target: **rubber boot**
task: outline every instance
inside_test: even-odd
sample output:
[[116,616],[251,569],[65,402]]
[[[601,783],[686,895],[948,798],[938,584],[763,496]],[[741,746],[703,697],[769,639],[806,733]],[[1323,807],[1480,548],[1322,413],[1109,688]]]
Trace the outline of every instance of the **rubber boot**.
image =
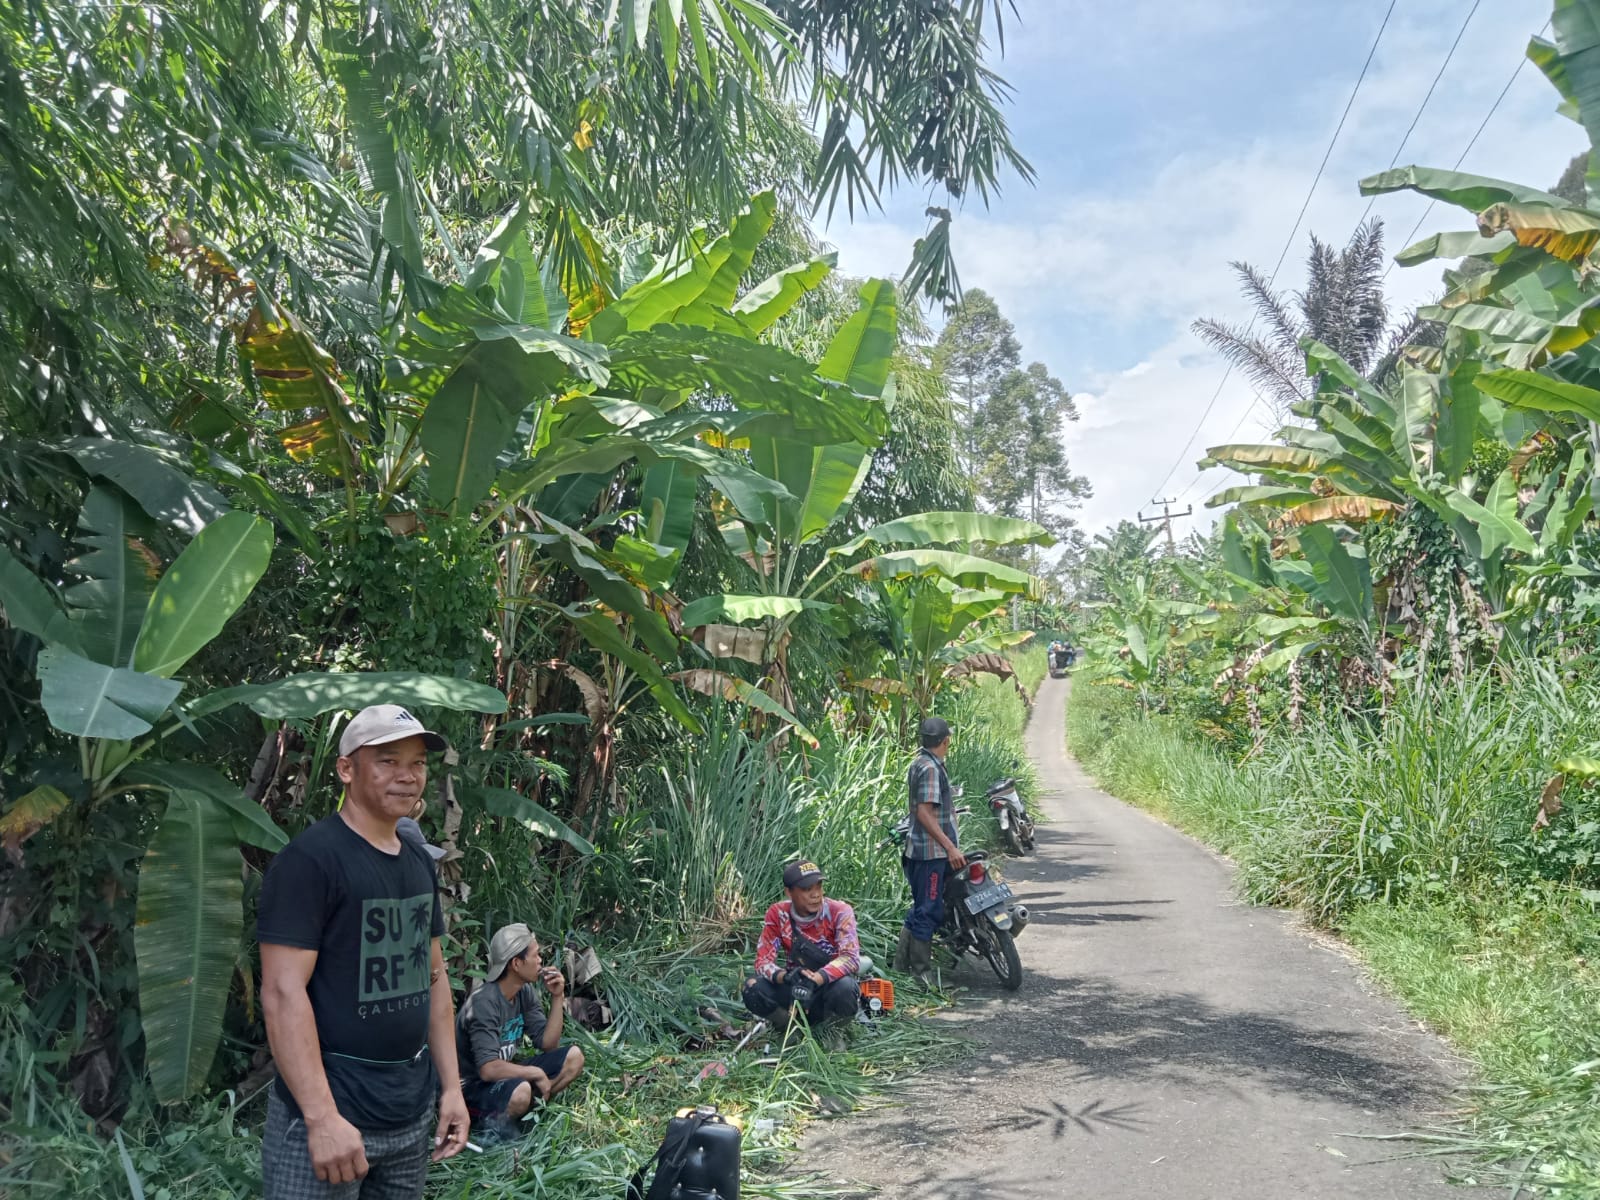
[[900,930],[899,939],[892,960],[892,968],[898,971],[910,971],[910,943],[914,940],[908,927],[903,925]]
[[908,970],[912,977],[925,987],[932,987],[932,943],[911,937],[908,940]]

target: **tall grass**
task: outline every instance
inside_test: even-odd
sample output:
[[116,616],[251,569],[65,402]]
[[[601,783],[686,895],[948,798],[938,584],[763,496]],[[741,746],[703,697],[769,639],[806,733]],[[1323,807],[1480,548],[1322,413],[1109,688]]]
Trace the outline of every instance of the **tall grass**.
[[1591,749],[1600,734],[1600,685],[1564,686],[1550,669],[1530,665],[1508,682],[1489,674],[1460,684],[1426,683],[1401,691],[1385,714],[1344,715],[1269,742],[1261,754],[1236,767],[1170,717],[1139,718],[1122,694],[1104,687],[1079,688],[1069,712],[1069,741],[1086,764],[1118,795],[1145,802],[1239,859],[1249,894],[1258,901],[1303,906],[1320,922],[1335,923],[1351,906],[1375,898],[1391,901],[1495,884],[1503,878],[1550,877],[1591,888],[1600,882],[1580,841],[1593,837],[1600,808],[1590,793],[1569,787],[1566,810],[1550,833],[1531,833],[1540,791],[1562,758]]
[[1068,710],[1069,746],[1109,791],[1145,806],[1228,853],[1239,862],[1241,886],[1256,901],[1300,906],[1316,920],[1344,931],[1383,980],[1418,1014],[1446,1033],[1482,1070],[1472,1108],[1459,1126],[1424,1134],[1426,1142],[1479,1155],[1479,1177],[1550,1195],[1600,1197],[1600,920],[1595,911],[1600,811],[1592,793],[1568,786],[1565,808],[1548,830],[1532,831],[1539,794],[1559,758],[1592,747],[1600,715],[1600,685],[1562,682],[1551,670],[1529,666],[1508,681],[1490,675],[1456,685],[1426,684],[1400,694],[1386,714],[1346,717],[1268,742],[1259,755],[1237,766],[1173,718],[1142,718],[1122,694],[1105,687],[1079,687]]
[[[567,1026],[590,1063],[579,1088],[545,1111],[513,1149],[459,1158],[429,1174],[430,1196],[563,1200],[620,1194],[629,1172],[653,1150],[672,1111],[707,1100],[746,1120],[744,1195],[775,1200],[836,1194],[834,1188],[788,1178],[780,1170],[818,1096],[837,1109],[964,1051],[934,1024],[911,1021],[923,1004],[906,993],[897,1016],[856,1032],[844,1053],[825,1054],[798,1033],[743,1056],[726,1078],[692,1086],[697,1069],[728,1051],[703,1042],[716,1024],[707,1007],[736,1022],[742,1014],[738,994],[765,907],[781,897],[781,865],[802,855],[824,866],[828,892],[856,905],[865,949],[883,964],[908,898],[897,858],[876,845],[905,808],[905,769],[915,749],[882,726],[858,732],[821,727],[822,745],[806,752],[748,735],[723,705],[707,704],[699,736],[637,722],[629,732],[637,751],[620,778],[619,799],[596,834],[597,854],[575,861],[514,826],[483,825],[465,840],[470,895],[452,908],[452,938],[466,963],[479,963],[490,932],[511,920],[528,921],[552,949],[573,938],[596,949],[605,967],[600,982],[615,1021],[598,1035]],[[221,1095],[166,1111],[137,1098],[114,1142],[98,1136],[73,1103],[45,1084],[52,1064],[35,1064],[22,1012],[0,982],[0,1077],[37,1082],[0,1099],[0,1194],[103,1196],[138,1194],[183,1200],[259,1195],[259,1132],[265,1093]],[[951,776],[977,793],[1022,758],[1023,705],[1009,682],[989,681],[950,696],[941,710],[958,729]],[[988,812],[975,812],[962,829],[967,844],[987,844],[995,832]]]
[[1476,1172],[1480,1179],[1568,1197],[1600,1197],[1600,926],[1591,907],[1570,889],[1548,884],[1511,889],[1493,897],[1460,895],[1397,906],[1371,902],[1350,911],[1345,929],[1376,975],[1416,1013],[1466,1051],[1481,1066],[1481,1081],[1473,1090],[1474,1105],[1462,1125],[1428,1132],[1424,1138],[1441,1149],[1470,1152],[1486,1165]]

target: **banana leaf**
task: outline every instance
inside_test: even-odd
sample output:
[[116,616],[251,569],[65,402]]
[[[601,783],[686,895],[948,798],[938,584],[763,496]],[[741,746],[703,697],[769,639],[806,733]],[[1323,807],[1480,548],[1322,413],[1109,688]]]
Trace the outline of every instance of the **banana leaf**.
[[1513,204],[1499,203],[1486,208],[1479,216],[1480,231],[1487,237],[1509,231],[1521,246],[1537,248],[1567,263],[1586,257],[1600,239],[1600,217],[1577,209],[1536,204]]
[[55,443],[55,447],[72,457],[88,476],[112,481],[156,521],[192,535],[230,510],[226,499],[212,487],[188,475],[186,462],[177,457],[138,443],[103,438],[75,437]]
[[1530,371],[1501,369],[1479,373],[1474,382],[1479,391],[1516,407],[1579,417],[1588,421],[1600,421],[1600,391],[1556,379]]
[[825,610],[834,607],[826,602],[783,596],[739,594],[722,594],[698,598],[684,607],[680,617],[685,628],[693,628],[719,622],[737,624],[760,620],[778,620],[807,609]]
[[837,252],[829,252],[823,256],[782,270],[753,287],[733,304],[731,310],[754,333],[762,333],[788,312],[805,296],[817,288],[837,265]]
[[1385,170],[1360,181],[1360,194],[1368,196],[1409,189],[1478,213],[1498,203],[1542,204],[1554,207],[1568,207],[1565,201],[1550,193],[1497,179],[1441,169],[1410,166]]
[[148,732],[182,691],[182,683],[125,668],[114,668],[90,661],[57,644],[46,646],[38,656],[37,672],[41,688],[41,701],[52,726],[63,732],[83,737],[128,740]]
[[178,762],[161,763],[136,763],[123,776],[131,783],[153,784],[165,789],[205,795],[226,813],[237,841],[274,852],[282,849],[290,842],[287,833],[276,825],[261,806],[250,801],[241,790],[218,772],[195,764]]
[[1039,582],[1025,572],[981,558],[956,552],[924,548],[882,554],[853,565],[848,571],[868,579],[902,579],[928,577],[942,578],[966,587],[997,590],[1010,594],[1035,594],[1039,589]]
[[1532,536],[1516,517],[1516,483],[1508,469],[1498,477],[1486,498],[1486,503],[1480,504],[1470,496],[1454,488],[1444,491],[1443,498],[1450,509],[1464,517],[1477,528],[1480,540],[1480,554],[1485,559],[1494,559],[1507,548],[1531,555],[1536,552],[1537,546]]
[[1205,503],[1206,507],[1219,507],[1231,504],[1241,504],[1275,508],[1290,507],[1316,498],[1316,494],[1303,488],[1273,485],[1243,485],[1226,489],[1210,497]]
[[690,732],[701,732],[702,726],[677,692],[657,661],[628,642],[610,615],[602,612],[567,606],[558,609],[591,647],[618,660],[645,684],[662,708]]
[[894,283],[876,278],[866,282],[858,291],[859,306],[834,337],[817,368],[818,375],[844,384],[859,395],[873,397],[883,395],[897,341],[897,298]]
[[671,678],[702,694],[721,697],[729,702],[738,701],[778,719],[791,726],[802,740],[814,749],[820,745],[816,736],[785,707],[770,695],[744,680],[725,672],[704,668],[696,668],[673,674]]
[[883,545],[932,545],[981,542],[997,546],[1024,545],[1051,546],[1056,540],[1047,530],[1034,522],[999,515],[971,512],[925,512],[895,519],[872,527],[851,540],[828,551],[830,556],[847,556],[870,544]]
[[1278,519],[1283,526],[1300,526],[1329,522],[1356,524],[1387,517],[1399,512],[1402,506],[1392,501],[1373,497],[1343,495],[1320,498],[1290,508]]
[[269,565],[273,544],[271,525],[261,518],[234,511],[207,525],[183,550],[161,578],[153,591],[133,652],[133,665],[137,670],[168,678],[218,634],[247,598]]
[[697,231],[651,276],[628,290],[609,307],[612,316],[625,318],[628,330],[643,330],[676,320],[680,310],[698,302],[711,307],[728,308],[738,294],[738,284],[752,262],[756,249],[770,230],[776,214],[776,196],[771,190],[752,196],[749,206],[734,219],[729,231],[706,245],[704,232]]
[[1323,525],[1310,525],[1299,534],[1300,548],[1311,570],[1310,593],[1332,613],[1365,625],[1370,625],[1373,611],[1372,585],[1368,565],[1364,557],[1355,557],[1329,528]]
[[250,364],[264,399],[272,410],[299,418],[276,435],[287,453],[299,463],[321,458],[330,460],[337,472],[349,471],[354,463],[345,443],[363,439],[364,431],[337,364],[291,312],[258,303],[235,335],[241,358]]
[[372,704],[391,703],[405,706],[497,714],[507,711],[506,697],[490,686],[462,679],[414,672],[374,672],[328,673],[314,672],[294,675],[269,684],[247,684],[211,693],[187,705],[188,716],[194,720],[239,703],[263,717],[278,720],[310,718],[338,710],[358,710]]
[[19,560],[8,547],[0,542],[0,604],[6,623],[12,628],[76,652],[82,652],[78,629],[58,603],[48,587]]
[[1394,261],[1400,266],[1411,266],[1435,259],[1456,259],[1472,256],[1488,256],[1515,244],[1516,240],[1508,231],[1487,237],[1477,232],[1442,232],[1431,235],[1394,255]]
[[1316,472],[1322,468],[1326,460],[1324,456],[1301,448],[1274,444],[1229,444],[1208,448],[1200,467],[1226,466],[1248,473],[1264,469],[1285,469],[1301,472]]
[[145,1037],[145,1061],[157,1099],[165,1103],[177,1102],[204,1086],[220,1037],[243,930],[241,862],[229,817],[207,794],[175,789],[141,863],[134,929],[141,1020]]
[[596,851],[593,845],[549,811],[516,791],[502,787],[466,785],[458,789],[457,795],[464,807],[479,807],[492,814],[514,820],[537,835],[567,843],[584,855],[593,855]]

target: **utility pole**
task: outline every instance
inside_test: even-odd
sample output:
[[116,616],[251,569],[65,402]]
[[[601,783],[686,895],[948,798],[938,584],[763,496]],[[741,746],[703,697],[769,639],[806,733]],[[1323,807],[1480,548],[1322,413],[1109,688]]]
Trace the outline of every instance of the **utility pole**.
[[1175,542],[1172,529],[1173,520],[1192,516],[1192,503],[1181,512],[1173,512],[1171,506],[1177,502],[1176,497],[1167,499],[1153,499],[1151,503],[1152,507],[1159,505],[1162,510],[1161,515],[1144,516],[1141,510],[1138,516],[1139,523],[1149,523],[1160,522],[1164,525],[1169,555],[1175,554]]

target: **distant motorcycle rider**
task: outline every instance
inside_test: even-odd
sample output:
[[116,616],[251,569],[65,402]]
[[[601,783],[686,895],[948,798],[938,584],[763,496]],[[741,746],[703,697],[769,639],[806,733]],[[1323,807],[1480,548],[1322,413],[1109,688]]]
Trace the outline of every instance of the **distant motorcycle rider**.
[[801,1007],[811,1025],[853,1016],[858,1011],[860,952],[855,913],[849,904],[823,896],[823,873],[813,861],[798,861],[784,867],[783,882],[788,899],[774,904],[767,910],[757,948],[754,973],[746,979],[742,994],[745,1005],[755,1017],[785,1019],[793,1006]]
[[967,860],[958,847],[952,790],[945,764],[951,737],[951,726],[939,717],[927,717],[919,726],[921,747],[908,772],[910,827],[903,853],[903,868],[911,888],[912,904],[901,931],[893,965],[926,983],[931,973],[932,938],[943,923],[945,914],[945,897],[949,871],[964,869]]

